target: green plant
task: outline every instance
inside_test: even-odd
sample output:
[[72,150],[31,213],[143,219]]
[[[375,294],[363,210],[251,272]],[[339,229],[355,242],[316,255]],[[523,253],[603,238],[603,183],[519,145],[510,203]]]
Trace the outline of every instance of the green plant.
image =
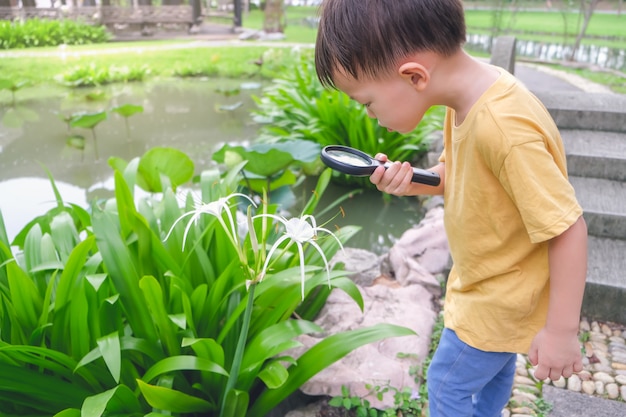
[[[355,284],[340,271],[326,271],[324,259],[341,248],[336,240],[320,237],[314,241],[325,254],[311,249],[311,236],[299,237],[301,245],[280,248],[280,256],[270,256],[271,248],[283,235],[272,217],[278,208],[265,197],[258,208],[237,199],[236,191],[242,162],[223,175],[214,170],[201,173],[191,190],[179,191],[193,176],[193,163],[185,154],[165,148],[127,162],[114,158],[115,197],[95,204],[88,210],[64,203],[51,178],[58,206],[30,222],[11,243],[20,252],[14,256],[0,217],[0,410],[8,415],[72,417],[85,416],[205,416],[262,417],[311,376],[360,345],[385,337],[411,334],[410,330],[393,326],[377,326],[329,336],[296,359],[288,350],[298,346],[297,335],[323,330],[311,321],[331,287],[345,290],[362,308],[362,300]],[[344,227],[335,234],[342,243],[357,231],[355,227]],[[320,178],[315,193],[322,194],[331,177],[328,170]],[[316,210],[317,199],[313,198],[302,218]],[[190,212],[194,220],[183,226],[178,219]],[[141,197],[134,194],[137,185],[151,192]],[[301,283],[303,274],[305,281],[303,301]]]
[[48,20],[35,18],[21,21],[0,21],[0,49],[5,49],[22,48],[65,45],[74,45],[106,42],[110,39],[110,35],[107,31],[105,27],[91,25],[69,19],[63,20]]
[[97,125],[108,118],[108,113],[105,111],[98,112],[79,112],[72,115],[68,125],[73,128],[77,127],[86,129],[90,129],[92,133],[92,137],[94,141],[95,155],[97,160],[99,157],[95,129]]
[[[378,125],[377,121],[368,117],[366,109],[343,93],[337,90],[324,89],[318,81],[310,54],[304,52],[295,69],[284,74],[263,90],[263,95],[256,99],[258,108],[255,112],[255,120],[264,124],[258,141],[271,143],[289,139],[310,140],[323,146],[334,144],[346,145],[357,148],[371,155],[381,152],[387,154],[390,160],[413,161],[427,149],[430,134],[441,128],[443,119],[442,109],[435,108],[428,111],[417,129],[410,134],[402,135],[396,132],[390,132]],[[341,176],[344,182],[355,183],[364,186],[369,184],[368,179]]]
[[300,140],[287,140],[277,143],[257,143],[247,146],[226,144],[212,156],[214,160],[232,167],[244,161],[248,161],[242,171],[242,180],[241,185],[256,193],[261,193],[264,189],[271,195],[278,191],[283,195],[282,199],[294,197],[291,189],[287,187],[296,183],[298,179],[298,170],[305,173],[319,174],[321,170],[308,171],[318,160],[320,149],[319,145],[310,141]]
[[22,88],[29,85],[29,83],[25,81],[15,81],[3,79],[0,79],[0,91],[4,89],[9,90],[12,95],[12,107],[16,108],[16,92]]
[[132,66],[98,65],[92,62],[85,65],[77,65],[56,76],[55,79],[60,83],[69,87],[78,87],[97,86],[119,82],[130,82],[143,81],[151,71],[146,65],[136,66]]
[[346,386],[342,387],[342,395],[334,397],[329,401],[329,405],[343,408],[347,410],[354,410],[356,417],[394,417],[400,415],[404,417],[419,417],[423,416],[427,407],[425,397],[421,395],[425,392],[425,388],[420,387],[420,393],[416,393],[407,387],[400,389],[386,385],[373,385],[367,384],[366,388],[380,400],[386,393],[392,393],[394,400],[394,406],[385,410],[380,410],[373,408],[368,400],[357,396],[352,396]]
[[116,106],[110,110],[118,114],[124,118],[127,136],[128,138],[130,135],[130,130],[129,123],[128,119],[133,115],[139,113],[143,113],[144,109],[143,106],[137,105],[127,104]]

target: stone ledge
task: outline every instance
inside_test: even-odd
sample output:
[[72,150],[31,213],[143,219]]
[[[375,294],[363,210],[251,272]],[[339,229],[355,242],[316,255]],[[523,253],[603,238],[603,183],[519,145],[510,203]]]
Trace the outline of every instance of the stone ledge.
[[534,91],[535,95],[542,101],[554,119],[559,128],[564,129],[603,130],[607,131],[622,132],[626,129],[624,122],[626,115],[626,95],[562,91]]

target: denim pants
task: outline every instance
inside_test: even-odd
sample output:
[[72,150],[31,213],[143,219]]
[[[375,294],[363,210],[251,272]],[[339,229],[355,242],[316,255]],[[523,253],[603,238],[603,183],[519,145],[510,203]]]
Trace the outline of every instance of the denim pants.
[[428,370],[427,380],[428,386],[430,417],[500,417],[502,409],[506,406],[511,395],[517,355],[515,353],[487,352],[476,349],[466,344],[459,339],[454,331],[446,328],[442,334],[440,342]]

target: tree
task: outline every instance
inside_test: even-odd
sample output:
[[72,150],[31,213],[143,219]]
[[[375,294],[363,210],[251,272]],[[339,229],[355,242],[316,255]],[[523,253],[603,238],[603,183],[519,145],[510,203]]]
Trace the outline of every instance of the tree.
[[574,44],[572,50],[569,60],[574,62],[576,52],[580,46],[581,42],[584,37],[589,23],[591,19],[593,13],[599,1],[600,0],[580,0],[580,14],[583,18],[583,22]]
[[265,3],[265,9],[264,26],[263,28],[266,33],[283,33],[285,25],[284,18],[284,0],[267,0]]

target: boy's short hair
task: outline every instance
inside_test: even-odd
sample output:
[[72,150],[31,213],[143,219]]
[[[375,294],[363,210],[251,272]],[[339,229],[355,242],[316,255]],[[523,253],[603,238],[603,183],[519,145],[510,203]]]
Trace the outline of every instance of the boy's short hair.
[[461,0],[325,0],[322,4],[315,50],[315,60],[317,75],[323,85],[327,87],[334,87],[333,78],[338,70],[344,71],[356,79],[361,77],[373,78],[386,74],[395,63],[415,52],[430,51],[448,56],[457,51],[465,41],[466,33],[463,6]]

